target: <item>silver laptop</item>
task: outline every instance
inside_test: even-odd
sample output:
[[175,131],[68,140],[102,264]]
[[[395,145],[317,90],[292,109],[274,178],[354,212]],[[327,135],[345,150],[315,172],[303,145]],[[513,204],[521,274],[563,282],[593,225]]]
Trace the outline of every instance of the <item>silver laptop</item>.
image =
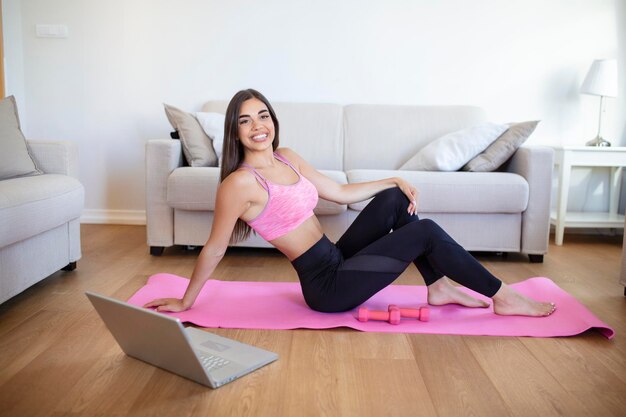
[[137,307],[121,301],[90,292],[85,292],[87,296],[124,352],[128,355],[169,371],[204,385],[216,388],[234,380],[278,359],[277,354],[191,327],[187,328],[183,327],[179,319],[155,312],[149,309]]

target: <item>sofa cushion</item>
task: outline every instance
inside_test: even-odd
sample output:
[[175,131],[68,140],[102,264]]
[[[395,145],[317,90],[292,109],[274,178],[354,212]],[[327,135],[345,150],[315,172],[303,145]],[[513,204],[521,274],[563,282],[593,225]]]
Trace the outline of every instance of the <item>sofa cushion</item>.
[[215,210],[215,199],[220,177],[220,169],[216,167],[181,167],[174,170],[169,176],[167,182],[167,204],[173,208],[188,210]]
[[0,180],[21,176],[36,175],[43,173],[37,168],[28,148],[25,138],[21,131],[20,126],[16,103],[13,96],[8,97],[0,100]]
[[[167,189],[167,199],[168,205],[175,209],[192,210],[215,210],[215,199],[219,182],[219,177],[220,173],[219,168],[209,167],[200,168],[182,167],[174,170],[168,178]],[[314,211],[317,215],[327,215],[340,213],[347,210],[347,206],[320,199]],[[343,171],[321,170],[319,171],[325,175],[340,183],[347,183],[347,179]]]
[[[443,213],[519,213],[525,210],[528,204],[529,190],[527,181],[519,175],[510,173],[499,173],[438,172],[416,171],[358,170],[352,170],[347,173],[349,183],[368,181],[398,176],[406,180],[417,188],[419,192],[418,212]],[[351,209],[362,210],[370,200],[350,205]]]
[[43,174],[45,175],[23,177],[0,181],[0,247],[8,245],[25,239],[56,227],[81,216],[84,202],[84,189],[81,183],[76,179],[68,176],[55,174]]

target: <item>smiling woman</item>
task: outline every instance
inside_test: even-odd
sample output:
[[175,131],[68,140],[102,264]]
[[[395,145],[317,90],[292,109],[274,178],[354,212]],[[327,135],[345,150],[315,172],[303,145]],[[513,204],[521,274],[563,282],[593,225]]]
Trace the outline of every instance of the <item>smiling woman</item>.
[[[291,149],[278,147],[279,123],[269,101],[259,92],[250,89],[237,92],[229,104],[226,112],[221,177],[215,203],[214,218],[209,238],[202,250],[183,298],[156,299],[145,305],[163,311],[182,311],[192,307],[200,291],[223,257],[229,244],[245,238],[254,230],[290,260],[299,277],[304,300],[312,310],[324,312],[339,312],[353,309],[393,282],[412,262],[417,266],[428,287],[428,302],[433,305],[456,304],[476,308],[488,307],[489,303],[471,296],[452,284],[448,278],[493,299],[495,313],[505,315],[548,316],[554,311],[555,304],[535,301],[516,292],[488,271],[431,219],[421,219],[416,215],[418,191],[403,179],[396,177],[374,181],[340,184],[322,174]],[[341,204],[351,204],[373,198],[335,244],[328,239],[313,211],[318,201],[318,197]]]
[[[255,110],[249,108],[249,103],[246,108],[246,112],[242,111],[244,104],[254,99],[257,111],[256,119],[261,115],[267,118],[262,121],[262,127],[266,134],[270,134],[272,150],[276,150],[279,145],[279,124],[275,113],[269,101],[260,93],[251,89],[239,91],[231,100],[226,111],[227,116],[224,129],[223,155],[220,177],[222,181],[232,173],[239,169],[244,157],[244,144],[240,140],[240,133],[244,133],[244,137],[250,137],[246,133],[252,129],[252,117],[249,113]],[[238,241],[246,239],[251,234],[251,228],[242,220],[237,220],[232,233],[232,241]],[[263,106],[258,106],[259,101]]]

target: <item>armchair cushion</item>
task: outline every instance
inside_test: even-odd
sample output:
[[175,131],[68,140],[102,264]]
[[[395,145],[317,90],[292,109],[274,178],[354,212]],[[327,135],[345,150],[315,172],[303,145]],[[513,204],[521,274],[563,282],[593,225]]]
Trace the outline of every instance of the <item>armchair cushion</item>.
[[79,218],[82,212],[84,196],[84,188],[77,179],[65,175],[50,174],[17,178],[0,182],[0,248],[16,242],[21,241],[66,223],[73,219]]

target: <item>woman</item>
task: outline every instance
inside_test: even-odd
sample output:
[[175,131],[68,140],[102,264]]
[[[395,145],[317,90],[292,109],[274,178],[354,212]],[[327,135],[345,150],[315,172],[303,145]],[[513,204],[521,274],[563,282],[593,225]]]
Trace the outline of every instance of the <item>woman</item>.
[[[452,284],[447,277],[492,299],[495,313],[505,315],[548,316],[555,310],[554,304],[535,301],[518,293],[495,277],[430,219],[420,220],[416,214],[418,191],[400,177],[362,183],[338,184],[317,171],[291,149],[279,147],[279,123],[269,101],[257,91],[251,89],[238,92],[229,103],[226,114],[221,181],[217,194],[213,226],[210,236],[200,254],[183,299],[168,298],[154,300],[144,305],[162,311],[181,312],[191,307],[201,289],[225,254],[228,244],[244,239],[251,233],[251,228],[288,257],[298,274],[306,303],[314,310],[325,312],[338,312],[353,309],[390,284],[413,262],[422,274],[428,289],[428,303],[432,305],[457,304],[469,307],[488,307],[489,303],[470,296]],[[335,245],[328,240],[312,210],[317,204],[318,196],[342,204],[354,203],[374,197]]]

